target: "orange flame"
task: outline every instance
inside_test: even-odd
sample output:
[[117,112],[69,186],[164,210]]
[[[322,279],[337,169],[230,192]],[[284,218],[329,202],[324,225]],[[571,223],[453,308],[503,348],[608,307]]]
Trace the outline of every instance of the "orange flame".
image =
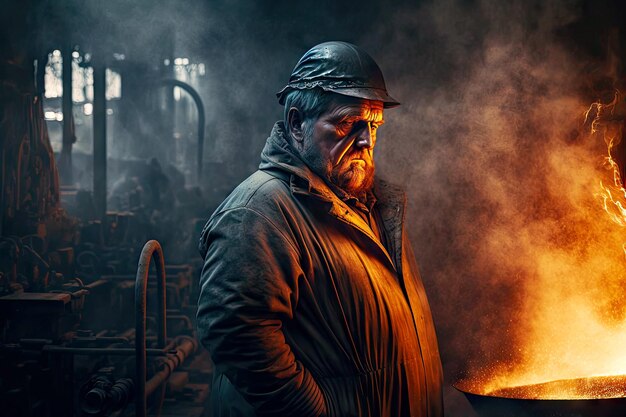
[[[601,191],[599,195],[602,200],[604,209],[608,214],[613,222],[623,227],[626,226],[626,189],[624,188],[619,166],[613,156],[614,148],[621,142],[624,118],[623,119],[624,105],[622,94],[616,90],[613,101],[607,105],[600,102],[593,103],[589,109],[585,112],[585,124],[587,124],[592,115],[591,130],[591,134],[602,133],[608,148],[608,154],[604,161],[609,169],[613,169],[613,185],[605,186],[601,180],[600,185]],[[624,248],[626,254],[626,244]]]
[[[495,364],[476,379],[462,382],[458,385],[476,394],[525,398],[561,399],[626,397],[626,356],[622,347],[626,344],[626,265],[620,254],[626,252],[623,229],[626,225],[626,193],[619,165],[618,152],[624,152],[620,146],[626,114],[626,102],[621,92],[617,91],[612,102],[605,104],[598,102],[592,104],[584,114],[584,133],[603,137],[608,150],[604,160],[605,170],[599,169],[592,156],[598,153],[573,147],[566,150],[569,159],[555,153],[549,172],[564,180],[575,180],[566,194],[560,191],[562,182],[555,181],[554,189],[565,197],[569,208],[562,222],[567,224],[566,235],[548,232],[542,240],[534,238],[542,231],[536,228],[517,228],[516,239],[529,238],[530,244],[528,289],[523,310],[519,313],[527,327],[516,329],[524,338],[516,362]],[[599,216],[598,200],[608,216]],[[597,175],[604,179],[597,188]],[[566,245],[558,239],[566,237]],[[617,247],[617,255],[610,249]]]

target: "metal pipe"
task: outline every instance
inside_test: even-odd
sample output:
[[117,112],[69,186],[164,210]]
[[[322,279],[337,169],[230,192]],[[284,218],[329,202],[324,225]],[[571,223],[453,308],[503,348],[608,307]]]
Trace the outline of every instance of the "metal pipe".
[[164,348],[166,343],[166,280],[164,258],[161,246],[157,240],[150,240],[144,245],[139,259],[135,285],[135,322],[136,326],[135,333],[136,371],[136,417],[146,417],[147,412],[146,389],[147,368],[146,345],[146,319],[147,287],[150,263],[153,257],[155,261],[158,281],[157,291],[158,303],[158,347]]
[[200,184],[202,176],[203,154],[205,127],[205,119],[206,117],[203,102],[198,92],[190,85],[182,81],[174,79],[165,79],[161,81],[163,85],[168,85],[174,87],[178,87],[188,92],[193,99],[197,107],[198,117],[198,135],[197,170],[197,184]]
[[106,67],[102,61],[95,61],[93,68],[94,87],[93,110],[93,196],[96,213],[96,219],[100,220],[104,223],[106,212],[107,174],[107,165],[106,132],[107,119],[106,108]]
[[[133,355],[136,353],[136,349],[130,348],[91,348],[69,347],[50,345],[43,347],[43,351],[54,353],[69,353],[77,355],[99,355],[106,356],[104,355],[127,356]],[[146,356],[167,356],[168,353],[172,354],[174,352],[168,352],[161,349],[146,349]]]
[[74,137],[73,116],[72,112],[73,108],[72,95],[72,55],[73,49],[70,42],[66,42],[62,54],[62,81],[63,89],[62,100],[63,128],[62,145],[60,161],[62,166],[62,179],[63,184],[73,184],[72,149],[74,141]]
[[130,340],[126,337],[112,336],[97,336],[92,337],[78,337],[74,338],[74,341],[96,342],[109,343],[122,343],[129,344]]
[[146,395],[151,395],[160,385],[166,381],[174,370],[184,362],[186,358],[193,354],[197,349],[197,343],[193,338],[186,336],[180,336],[177,338],[179,341],[176,347],[176,353],[172,355],[168,355],[163,361],[160,370],[154,374],[150,380],[146,382]]

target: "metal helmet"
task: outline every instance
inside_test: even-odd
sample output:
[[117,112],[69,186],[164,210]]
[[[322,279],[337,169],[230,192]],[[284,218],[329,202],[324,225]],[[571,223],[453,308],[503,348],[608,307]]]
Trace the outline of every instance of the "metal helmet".
[[360,48],[350,43],[338,41],[332,41],[316,45],[304,54],[293,70],[287,85],[276,94],[280,104],[284,104],[286,95],[296,89],[310,89],[318,87],[326,91],[353,97],[371,100],[382,101],[385,108],[395,107],[400,104],[388,94],[386,88],[382,72],[370,55]]

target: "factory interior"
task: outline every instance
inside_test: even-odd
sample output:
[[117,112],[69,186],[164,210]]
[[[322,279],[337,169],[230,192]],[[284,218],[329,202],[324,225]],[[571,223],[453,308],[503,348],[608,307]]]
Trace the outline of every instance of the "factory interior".
[[[522,364],[525,370],[540,363],[527,359],[534,347],[521,348],[531,333],[549,345],[521,314],[531,310],[525,277],[535,256],[503,237],[506,229],[518,232],[537,220],[546,200],[563,200],[557,195],[541,198],[526,192],[533,187],[549,189],[551,182],[528,179],[549,156],[591,154],[599,148],[576,148],[582,103],[609,103],[626,82],[622,59],[626,58],[625,7],[618,1],[511,2],[509,6],[490,0],[321,2],[192,0],[185,2],[163,1],[23,0],[3,5],[0,37],[0,417],[115,416],[210,417],[212,362],[194,332],[202,260],[197,248],[199,235],[209,216],[235,186],[258,168],[259,154],[274,122],[284,117],[275,95],[304,51],[319,42],[336,39],[362,45],[381,64],[389,90],[403,105],[390,113],[381,136],[398,139],[378,145],[377,167],[408,188],[410,231],[435,320],[446,380],[444,399],[447,416],[478,416],[462,390],[451,386],[465,377],[488,378]],[[626,317],[625,298],[606,296],[612,311],[610,331],[620,329]],[[626,162],[626,145],[611,145],[617,163]],[[610,291],[626,289],[626,278],[622,274]],[[531,131],[544,141],[525,140]],[[541,281],[545,288],[556,288],[557,282]],[[550,356],[568,357],[555,347]],[[501,199],[494,194],[517,189]],[[625,410],[623,402],[608,408]]]

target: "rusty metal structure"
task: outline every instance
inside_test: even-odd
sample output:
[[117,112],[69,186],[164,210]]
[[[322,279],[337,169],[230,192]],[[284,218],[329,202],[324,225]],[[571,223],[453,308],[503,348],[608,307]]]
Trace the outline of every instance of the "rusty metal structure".
[[[9,7],[4,34],[7,45],[0,58],[0,416],[140,416],[155,415],[208,416],[207,402],[211,378],[211,363],[196,339],[194,327],[196,291],[194,283],[200,261],[191,244],[184,246],[174,263],[168,263],[168,248],[181,248],[181,235],[190,244],[199,220],[192,216],[184,223],[179,220],[200,207],[189,208],[169,194],[177,209],[163,201],[170,179],[155,160],[148,165],[152,168],[148,192],[111,192],[107,147],[107,123],[106,72],[112,61],[108,49],[92,45],[93,56],[93,188],[85,190],[76,186],[72,149],[76,136],[72,97],[72,58],[76,42],[89,45],[89,41],[71,31],[71,18],[50,12],[50,2],[35,1]],[[43,109],[45,64],[52,49],[59,49],[63,57],[62,148],[55,153],[51,145]],[[190,93],[198,107],[198,147],[202,147],[205,118],[199,94],[189,85],[157,70],[133,91],[129,86],[128,99],[154,100],[153,91],[162,91],[157,98],[171,97],[174,85]],[[40,34],[30,29],[45,14],[57,31]],[[163,222],[178,225],[175,235],[158,234]],[[129,63],[119,71],[135,72],[139,63]],[[112,201],[123,202],[126,210],[110,209]],[[197,174],[202,172],[202,152],[197,159]],[[143,160],[133,164],[144,166]]]
[[[209,389],[210,367],[198,352],[198,344],[194,337],[192,318],[193,307],[189,302],[194,270],[190,265],[165,265],[163,253],[157,241],[149,241],[141,254],[137,273],[91,274],[94,263],[103,262],[93,251],[79,252],[80,263],[70,263],[72,247],[38,255],[33,247],[42,242],[33,238],[3,237],[0,243],[11,257],[3,259],[3,280],[13,272],[17,278],[0,296],[0,314],[3,332],[0,347],[2,385],[0,394],[6,415],[32,416],[81,415],[146,415],[150,408],[157,415],[165,399],[190,415],[204,415],[204,400]],[[50,277],[31,291],[27,274],[37,270]],[[65,253],[65,274],[52,269],[51,259]],[[157,274],[149,274],[149,261],[154,252]],[[147,308],[147,299],[159,301]],[[109,263],[106,267],[113,273],[114,265]],[[190,365],[190,358],[195,358],[196,367]],[[172,337],[167,338],[167,327]],[[72,268],[75,274],[67,275]]]

